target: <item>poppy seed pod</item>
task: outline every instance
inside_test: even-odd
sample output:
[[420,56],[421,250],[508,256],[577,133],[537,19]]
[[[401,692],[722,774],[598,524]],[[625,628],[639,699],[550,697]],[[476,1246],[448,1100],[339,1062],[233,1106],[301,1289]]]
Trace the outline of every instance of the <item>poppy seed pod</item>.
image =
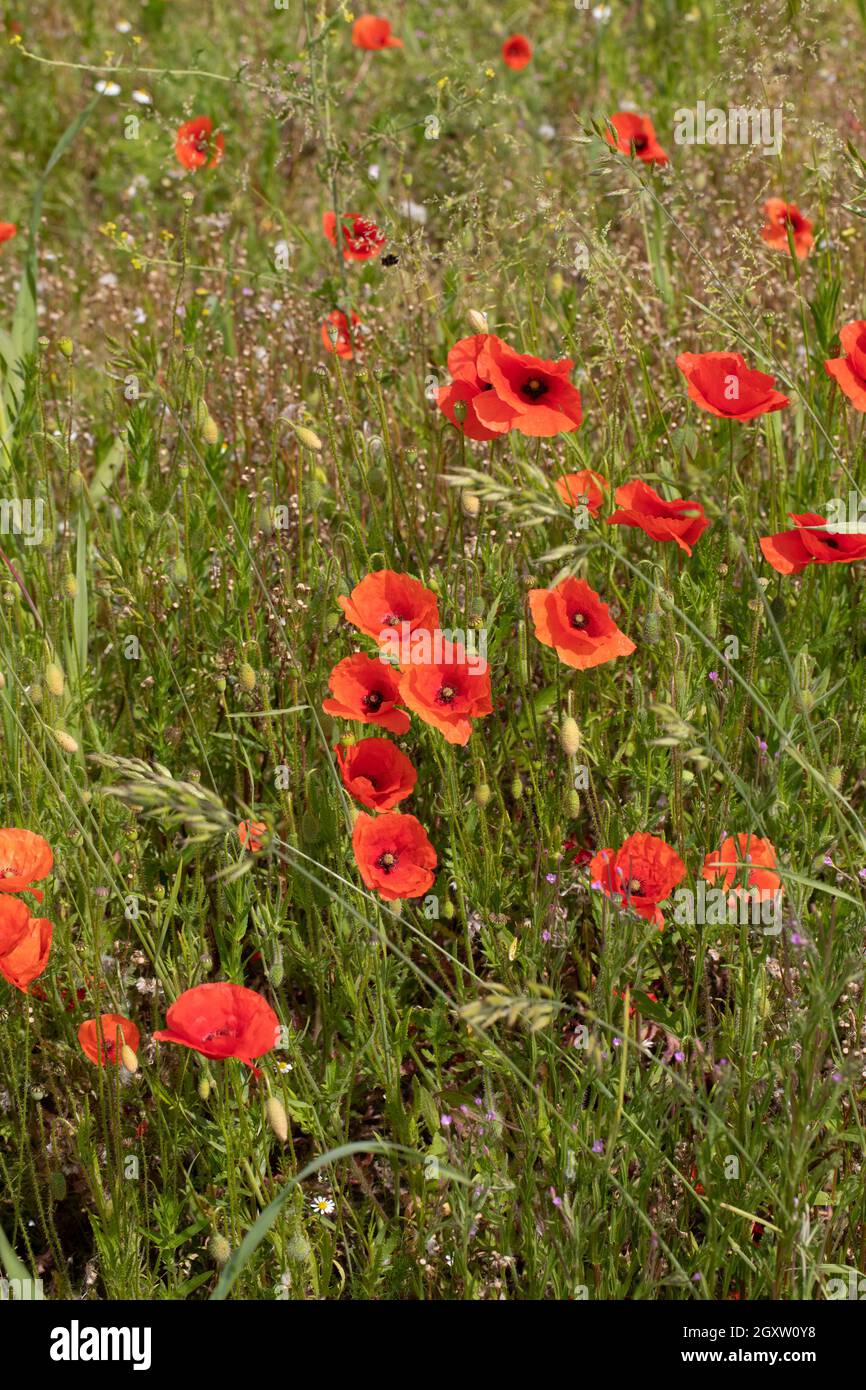
[[280,1100],[274,1096],[269,1096],[266,1105],[266,1116],[271,1129],[280,1142],[285,1143],[288,1137],[288,1124],[286,1112]]
[[575,756],[581,745],[582,740],[580,730],[575,720],[570,715],[563,720],[560,730],[560,744],[564,753],[570,757]]
[[74,345],[72,339],[68,337],[63,337],[58,340],[57,345],[61,353],[68,359],[72,358],[74,351]]

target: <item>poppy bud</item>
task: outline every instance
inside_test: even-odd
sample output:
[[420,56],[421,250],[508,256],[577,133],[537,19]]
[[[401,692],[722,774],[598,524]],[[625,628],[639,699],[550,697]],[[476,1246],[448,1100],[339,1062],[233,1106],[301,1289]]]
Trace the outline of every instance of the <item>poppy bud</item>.
[[474,795],[474,799],[477,805],[483,809],[489,804],[492,795],[490,786],[485,783],[481,783],[475,788]]
[[477,517],[480,510],[480,500],[478,495],[468,490],[463,490],[460,495],[461,505],[465,515],[471,518]]
[[57,698],[62,697],[64,690],[64,674],[62,669],[57,663],[51,662],[45,667],[45,683],[50,693]]
[[321,451],[323,446],[320,438],[314,431],[304,426],[295,425],[295,432],[301,444],[308,449],[316,452]]
[[563,720],[560,730],[560,744],[565,754],[570,757],[575,756],[581,746],[582,738],[577,722],[570,715]]
[[201,1100],[205,1102],[208,1100],[211,1089],[211,1080],[207,1077],[203,1077],[199,1083],[198,1088],[198,1094]]
[[214,1263],[221,1267],[227,1263],[231,1255],[231,1248],[225,1237],[217,1233],[213,1233],[209,1241],[208,1246],[209,1253]]
[[243,690],[249,693],[255,690],[256,684],[256,673],[253,668],[249,663],[243,662],[238,670],[238,680],[240,685]]
[[310,1243],[302,1233],[298,1232],[290,1237],[286,1245],[286,1254],[290,1260],[299,1263],[305,1262],[309,1257],[311,1249]]
[[455,916],[456,911],[454,905],[450,900],[446,900],[443,910],[443,914],[446,920],[452,920]]
[[470,309],[467,316],[470,324],[475,332],[479,334],[487,334],[489,331],[487,315],[481,311]]
[[121,1050],[121,1058],[123,1065],[132,1075],[138,1071],[139,1065],[137,1056],[135,1052],[128,1044],[124,1044]]
[[207,445],[212,446],[218,442],[219,438],[219,427],[209,414],[201,430],[203,440]]
[[288,1124],[286,1112],[280,1100],[273,1096],[269,1096],[266,1103],[266,1113],[269,1125],[274,1134],[282,1143],[286,1142],[288,1135]]
[[41,685],[35,681],[28,689],[28,694],[31,701],[34,705],[40,705],[43,699],[43,693]]
[[67,597],[71,599],[76,599],[78,592],[78,584],[74,575],[70,574],[65,577],[64,587]]
[[78,496],[83,489],[85,480],[79,469],[70,473],[69,482],[70,490],[73,496]]
[[0,672],[0,690],[5,690],[6,684],[5,676]]
[[842,779],[842,768],[838,766],[834,766],[829,770],[828,777],[828,781],[833,789],[838,791],[841,785]]
[[511,785],[511,794],[514,800],[519,800],[523,794],[523,784],[519,774],[515,773]]
[[660,639],[662,634],[661,615],[659,610],[654,609],[649,612],[644,623],[642,636],[644,641],[647,645],[655,645]]
[[458,423],[462,424],[465,420],[467,412],[467,406],[465,401],[461,400],[456,400],[453,405],[453,414]]
[[312,845],[316,844],[320,837],[321,831],[320,822],[312,812],[308,811],[303,814],[300,824],[301,835],[306,844]]
[[78,752],[79,745],[69,734],[60,729],[54,729],[52,732],[57,743],[62,750],[71,755]]
[[566,814],[569,819],[575,819],[579,816],[581,808],[580,798],[576,790],[572,788],[567,792],[565,804]]

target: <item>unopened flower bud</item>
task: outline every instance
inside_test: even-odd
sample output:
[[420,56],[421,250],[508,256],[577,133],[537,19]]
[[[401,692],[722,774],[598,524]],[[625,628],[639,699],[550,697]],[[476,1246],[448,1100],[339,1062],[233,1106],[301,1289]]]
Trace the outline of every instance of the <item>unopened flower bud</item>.
[[131,1074],[135,1074],[139,1068],[138,1058],[134,1050],[128,1044],[124,1044],[121,1050],[121,1058],[123,1065]]
[[64,587],[67,597],[71,599],[76,599],[78,592],[78,585],[77,580],[74,575],[68,574],[64,581]]
[[492,794],[490,786],[484,782],[476,786],[474,793],[474,799],[477,805],[483,809],[489,804]]
[[57,663],[51,662],[45,667],[45,683],[49,691],[54,697],[58,698],[63,695],[65,682],[62,668]]
[[577,792],[574,788],[570,788],[566,795],[565,804],[566,815],[570,819],[575,819],[579,816],[581,808],[580,798]]
[[208,1246],[209,1253],[215,1264],[221,1267],[225,1265],[231,1256],[231,1247],[225,1237],[217,1233],[213,1233],[209,1241]]
[[519,800],[523,794],[523,784],[519,774],[515,773],[511,785],[511,794],[514,800]]
[[294,428],[299,441],[304,447],[313,451],[321,451],[323,446],[320,438],[313,430],[305,426],[296,425]]
[[59,747],[65,752],[71,755],[78,753],[79,745],[69,734],[60,729],[54,729],[52,732]]
[[467,318],[475,333],[484,334],[488,334],[488,319],[485,313],[471,308],[468,312]]
[[249,663],[245,662],[239,667],[238,674],[238,680],[240,685],[243,690],[249,693],[255,690],[257,680],[255,671]]
[[201,1100],[205,1103],[208,1099],[211,1091],[211,1080],[207,1077],[203,1077],[200,1081],[198,1087],[198,1094]]
[[468,490],[462,490],[460,497],[461,503],[464,514],[471,518],[477,517],[480,510],[480,500],[477,494]]
[[286,1112],[280,1100],[274,1096],[269,1096],[266,1105],[266,1113],[269,1125],[274,1134],[282,1143],[286,1142],[288,1135],[288,1122]]
[[568,716],[563,720],[560,730],[560,744],[564,753],[570,757],[575,756],[579,749],[582,741],[579,727],[573,717]]

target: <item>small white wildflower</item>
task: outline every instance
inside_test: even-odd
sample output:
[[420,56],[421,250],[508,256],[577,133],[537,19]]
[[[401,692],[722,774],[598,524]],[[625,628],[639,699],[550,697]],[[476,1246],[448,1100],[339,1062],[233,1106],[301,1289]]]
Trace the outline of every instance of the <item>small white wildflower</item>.
[[335,1210],[335,1204],[332,1198],[320,1196],[312,1199],[310,1203],[310,1207],[313,1212],[318,1215],[331,1215]]
[[144,89],[134,89],[131,94],[133,101],[141,105],[152,105],[152,97],[149,92]]
[[115,82],[102,79],[96,82],[95,87],[96,91],[103,95],[111,97],[119,95],[121,91],[121,87]]

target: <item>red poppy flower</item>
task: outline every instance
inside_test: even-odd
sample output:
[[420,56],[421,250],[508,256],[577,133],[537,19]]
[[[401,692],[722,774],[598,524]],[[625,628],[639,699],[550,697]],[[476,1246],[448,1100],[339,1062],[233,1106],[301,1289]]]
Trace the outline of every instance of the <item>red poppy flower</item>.
[[693,546],[709,524],[701,504],[697,501],[679,498],[666,502],[652,487],[640,480],[633,480],[616,489],[615,499],[619,508],[608,519],[608,524],[621,525],[640,528],[655,541],[673,541],[690,556]]
[[468,656],[462,646],[442,640],[441,657],[432,661],[413,661],[399,678],[399,691],[404,704],[425,722],[438,729],[449,743],[465,745],[472,734],[472,720],[492,713],[489,672],[485,662]]
[[482,393],[492,389],[490,383],[479,373],[479,357],[488,340],[488,334],[478,334],[458,341],[448,353],[447,362],[453,380],[449,385],[439,388],[437,395],[437,403],[448,419],[469,438],[479,441],[491,440],[505,431],[501,426],[490,428],[479,419],[475,409],[476,398]]
[[388,811],[412,793],[417,779],[417,773],[408,757],[390,740],[378,737],[369,737],[349,746],[338,744],[334,749],[344,785],[351,795],[369,809],[381,812]]
[[0,893],[15,893],[25,890],[30,891],[40,903],[45,894],[29,885],[46,877],[53,867],[53,854],[51,848],[40,835],[25,829],[0,829]]
[[362,812],[357,815],[353,832],[353,848],[358,868],[365,886],[378,892],[382,898],[392,901],[423,896],[433,885],[438,861],[436,852],[420,822],[412,815],[389,812],[373,818]]
[[537,639],[544,645],[554,648],[560,660],[570,666],[583,670],[629,654],[635,650],[635,645],[617,626],[609,614],[608,608],[584,580],[568,576],[552,589],[536,589],[529,592],[529,602]]
[[761,538],[759,543],[765,559],[778,572],[784,574],[798,573],[811,564],[847,563],[866,558],[866,534],[839,532],[828,532],[825,518],[817,514],[788,514],[795,524],[796,529]]
[[813,224],[802,215],[795,204],[788,204],[781,198],[771,198],[764,203],[764,212],[768,220],[761,232],[763,239],[774,249],[790,254],[788,227],[790,226],[793,240],[795,256],[799,259],[806,257],[813,243],[812,228]]
[[648,116],[630,112],[618,112],[607,119],[616,132],[616,141],[609,130],[605,130],[605,138],[608,144],[625,154],[633,154],[647,163],[667,164],[668,156],[658,142],[652,121]]
[[744,421],[765,413],[772,413],[788,405],[790,399],[774,389],[775,379],[771,376],[748,367],[741,354],[733,352],[709,352],[700,354],[682,353],[676,359],[677,365],[686,377],[689,396],[703,409],[719,417]]
[[474,397],[473,404],[477,418],[485,427],[503,432],[513,427],[525,435],[546,437],[578,429],[582,419],[580,392],[567,380],[574,363],[569,359],[554,361],[540,359],[528,354],[520,354],[494,335],[489,334],[478,356],[479,376],[493,388]]
[[334,353],[342,359],[351,360],[356,349],[360,351],[360,341],[354,330],[361,322],[359,316],[353,311],[351,317],[351,328],[346,314],[338,310],[333,310],[321,324],[321,338],[326,351],[330,353]]
[[609,486],[607,480],[600,474],[590,469],[584,469],[577,472],[564,475],[556,480],[555,486],[560,497],[567,506],[575,507],[582,501],[591,515],[597,515]]
[[665,919],[658,905],[667,898],[686,873],[686,867],[674,849],[659,837],[639,831],[627,838],[618,850],[604,849],[598,852],[591,861],[589,872],[592,885],[599,888],[609,897],[616,897],[643,918],[662,928]]
[[523,34],[512,34],[502,44],[502,56],[506,65],[513,70],[522,70],[531,61],[533,49],[529,41]]
[[268,827],[265,822],[254,820],[242,820],[238,826],[238,834],[241,845],[252,853],[257,853],[261,850],[268,833]]
[[278,1042],[280,1030],[277,1016],[262,996],[247,988],[226,982],[200,984],[182,993],[166,1011],[167,1028],[154,1033],[154,1039],[184,1046],[212,1059],[237,1058],[252,1067],[252,1060],[270,1052]]
[[409,716],[401,709],[396,708],[396,703],[402,700],[395,675],[388,664],[361,653],[357,653],[341,660],[330,673],[329,687],[334,698],[323,701],[323,711],[334,716],[374,724],[398,735],[406,732],[410,724]]
[[838,358],[825,361],[825,369],[829,375],[835,379],[844,393],[858,411],[866,412],[866,320],[856,320],[844,326],[839,335],[844,355]]
[[[380,254],[386,242],[385,236],[373,221],[364,218],[355,213],[343,213],[340,219],[342,234],[344,259],[362,261],[374,258]],[[336,246],[336,236],[337,216],[332,210],[323,214],[322,224],[324,233],[330,242]]]
[[338,596],[337,601],[348,620],[364,634],[381,644],[390,642],[393,631],[401,635],[420,629],[432,632],[439,627],[438,601],[435,594],[409,575],[385,569],[367,574],[355,587],[349,596]]
[[[706,855],[702,871],[703,880],[713,884],[720,879],[720,886],[731,889],[739,872],[737,865],[743,862],[757,866],[750,869],[746,881],[746,889],[758,889],[760,900],[771,899],[781,890],[781,878],[773,870],[776,865],[776,851],[771,842],[753,835],[740,834],[724,839],[719,850]],[[738,886],[735,891],[742,894],[743,889]]]
[[223,157],[225,146],[224,137],[220,131],[213,135],[213,122],[209,116],[200,116],[183,123],[177,130],[175,144],[175,154],[181,165],[188,170],[194,170],[206,165],[211,168],[217,165]]
[[123,1046],[128,1046],[133,1052],[137,1052],[140,1040],[140,1032],[136,1025],[130,1020],[118,1014],[108,1013],[100,1015],[99,1020],[90,1020],[83,1023],[77,1032],[78,1040],[85,1054],[91,1062],[101,1066],[110,1061],[119,1062]]
[[35,918],[21,899],[3,896],[0,900],[0,973],[13,986],[26,994],[31,982],[43,973],[50,953],[53,925],[48,919]]
[[0,222],[0,244],[4,243],[14,237],[17,233],[17,225],[9,222]]
[[376,50],[403,46],[402,40],[394,36],[391,32],[391,26],[388,20],[369,14],[365,14],[358,18],[353,25],[352,36],[352,42],[354,46],[368,50]]

